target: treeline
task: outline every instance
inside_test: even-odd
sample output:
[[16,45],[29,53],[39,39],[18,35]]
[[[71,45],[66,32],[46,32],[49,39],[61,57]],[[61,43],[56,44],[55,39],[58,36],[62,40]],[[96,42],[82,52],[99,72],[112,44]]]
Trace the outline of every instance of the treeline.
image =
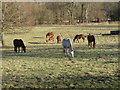
[[76,24],[83,23],[107,21],[107,20],[118,21],[120,20],[120,12],[117,11],[120,11],[120,7],[119,6],[120,2],[88,2],[90,3],[86,2],[45,2],[41,3],[37,2],[6,2],[2,3],[2,16],[4,29],[5,28],[9,26],[19,26],[23,25],[23,26],[27,25],[31,25],[48,24]]

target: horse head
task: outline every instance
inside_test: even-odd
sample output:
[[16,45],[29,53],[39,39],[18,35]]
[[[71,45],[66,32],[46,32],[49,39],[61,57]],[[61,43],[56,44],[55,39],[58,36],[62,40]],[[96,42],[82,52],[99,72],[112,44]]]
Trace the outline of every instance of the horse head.
[[22,46],[22,48],[25,54],[26,50],[26,47],[24,46]]
[[74,51],[73,50],[70,52],[70,56],[73,57],[74,57]]

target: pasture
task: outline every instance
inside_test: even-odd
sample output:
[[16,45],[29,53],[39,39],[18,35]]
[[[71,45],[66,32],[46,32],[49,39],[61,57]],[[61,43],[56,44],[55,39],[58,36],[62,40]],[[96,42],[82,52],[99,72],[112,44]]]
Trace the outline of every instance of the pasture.
[[[101,36],[101,34],[105,34],[110,33],[111,30],[118,30],[118,29],[117,25],[107,25],[97,26],[99,25],[91,26],[61,26],[57,25],[53,26],[41,26],[31,27],[30,31],[20,30],[16,31],[19,33],[5,33],[4,37],[5,43],[6,46],[2,49],[2,88],[56,88],[119,88],[119,77],[118,72],[119,74],[118,63],[119,65],[118,58],[119,55],[118,50],[118,35]],[[60,34],[62,35],[62,38],[69,38],[72,40],[76,34],[82,34],[87,35],[90,33],[96,36],[96,48],[91,48],[87,47],[87,40],[86,38],[84,43],[82,39],[81,38],[80,43],[73,43],[73,47],[75,52],[75,56],[76,57],[72,58],[65,57],[62,49],[62,45],[61,44],[57,44],[56,40],[56,36]],[[22,39],[24,42],[26,46],[26,53],[15,53],[13,50],[13,41],[15,38]],[[49,32],[54,32],[55,34],[55,40],[54,42],[44,43],[45,41],[45,34]]]

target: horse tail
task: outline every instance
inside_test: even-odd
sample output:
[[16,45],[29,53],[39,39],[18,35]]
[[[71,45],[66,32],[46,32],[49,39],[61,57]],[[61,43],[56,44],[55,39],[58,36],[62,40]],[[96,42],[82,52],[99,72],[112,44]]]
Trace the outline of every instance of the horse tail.
[[74,37],[73,42],[75,42],[76,37],[75,39]]
[[46,33],[46,39],[48,35]]
[[46,34],[46,42],[48,42],[48,34]]
[[82,40],[83,38],[83,43],[85,41],[85,37],[83,35]]

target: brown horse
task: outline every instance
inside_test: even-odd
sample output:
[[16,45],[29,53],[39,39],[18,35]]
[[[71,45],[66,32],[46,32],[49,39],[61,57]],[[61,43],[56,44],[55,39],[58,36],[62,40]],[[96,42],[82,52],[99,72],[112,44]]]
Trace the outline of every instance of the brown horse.
[[57,38],[57,43],[61,43],[61,39],[62,39],[60,35],[58,35]]
[[83,34],[79,34],[78,36],[78,34],[74,37],[73,41],[74,43],[77,39],[78,44],[79,43],[79,39],[81,39],[82,37],[83,41],[85,40],[85,36]]
[[46,35],[46,42],[51,41],[51,40],[54,41],[54,33],[52,32],[48,32]]
[[95,48],[96,42],[95,44],[95,39],[94,35],[90,35],[90,33],[87,37],[88,43],[88,47],[92,47]]

